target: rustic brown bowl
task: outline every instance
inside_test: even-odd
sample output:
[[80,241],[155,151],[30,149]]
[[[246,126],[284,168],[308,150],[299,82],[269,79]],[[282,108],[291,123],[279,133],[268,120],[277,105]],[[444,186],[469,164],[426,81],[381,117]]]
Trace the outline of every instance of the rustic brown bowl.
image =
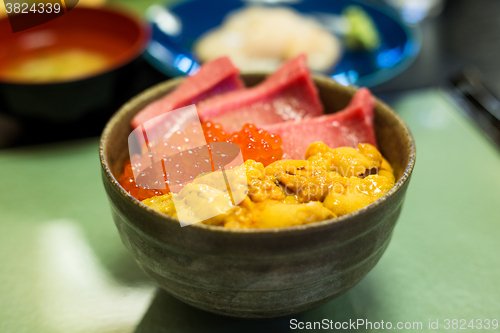
[[[282,228],[254,230],[235,230],[198,223],[182,228],[177,220],[154,210],[131,197],[117,182],[128,154],[127,139],[130,132],[130,122],[134,115],[146,105],[164,95],[180,83],[182,79],[175,79],[153,87],[127,103],[111,118],[102,135],[100,146],[100,157],[104,184],[111,206],[113,217],[123,242],[146,272],[164,289],[177,298],[195,307],[218,314],[246,318],[267,318],[287,315],[314,308],[339,296],[357,284],[376,264],[389,244],[393,229],[399,216],[415,162],[415,145],[411,133],[398,115],[382,102],[376,101],[375,120],[377,140],[382,153],[394,167],[397,181],[396,186],[374,203],[350,214],[337,218],[305,225]],[[355,92],[355,88],[345,87],[326,77],[315,76],[314,80],[318,88],[327,113],[332,113],[346,106]],[[263,81],[266,75],[253,73],[241,75],[248,86]]]

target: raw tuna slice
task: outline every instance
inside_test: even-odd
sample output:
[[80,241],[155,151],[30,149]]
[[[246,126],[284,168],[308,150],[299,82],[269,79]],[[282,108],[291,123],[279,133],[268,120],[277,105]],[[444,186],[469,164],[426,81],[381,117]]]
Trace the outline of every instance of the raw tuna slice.
[[286,63],[262,83],[254,87],[219,95],[205,101],[198,109],[199,114],[202,121],[211,121],[222,124],[223,128],[228,131],[236,131],[241,129],[244,124],[251,123],[260,126],[278,123],[285,121],[306,119],[322,115],[323,107],[319,99],[317,90],[311,78],[306,63],[306,57],[302,55]]
[[308,146],[312,143],[321,141],[332,148],[336,148],[344,146],[355,147],[360,143],[369,143],[376,146],[376,140],[373,126],[374,112],[374,100],[369,90],[363,87],[355,94],[350,103],[345,109],[334,114],[322,116],[298,122],[285,122],[278,124],[262,126],[265,130],[280,135],[283,143],[284,159],[303,159]]
[[132,127],[135,128],[149,120],[162,114],[169,111],[193,104],[200,103],[204,100],[213,96],[244,88],[244,85],[239,76],[239,71],[226,56],[207,63],[202,66],[199,72],[188,78],[172,92],[160,99],[148,105],[136,115],[132,121]]

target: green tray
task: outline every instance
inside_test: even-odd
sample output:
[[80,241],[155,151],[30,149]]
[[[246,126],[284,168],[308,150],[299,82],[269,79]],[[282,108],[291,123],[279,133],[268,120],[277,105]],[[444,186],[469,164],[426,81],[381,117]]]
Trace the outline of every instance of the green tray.
[[[392,105],[412,129],[417,145],[417,162],[402,214],[388,249],[378,264],[363,281],[341,297],[318,308],[295,316],[265,321],[243,321],[216,316],[187,306],[158,290],[142,272],[120,242],[101,182],[97,139],[0,152],[0,332],[54,332],[149,332],[295,332],[290,327],[291,318],[303,322],[327,321],[340,322],[361,319],[372,322],[410,323],[422,322],[422,332],[427,332],[429,323],[439,320],[439,332],[451,332],[456,330],[445,328],[445,319],[466,319],[466,332],[471,319],[500,319],[500,222],[500,154],[442,93],[434,89],[409,93]],[[363,332],[380,331],[363,327],[357,330]]]

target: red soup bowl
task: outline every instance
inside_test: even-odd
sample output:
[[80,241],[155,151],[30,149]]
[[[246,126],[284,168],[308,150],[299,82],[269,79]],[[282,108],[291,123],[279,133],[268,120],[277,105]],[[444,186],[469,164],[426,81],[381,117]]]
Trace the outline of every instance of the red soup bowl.
[[[77,7],[58,18],[33,28],[13,33],[7,17],[0,20],[0,110],[19,118],[36,119],[61,122],[74,121],[91,112],[112,107],[114,102],[124,94],[134,79],[130,76],[133,62],[144,52],[150,40],[151,32],[148,24],[129,14],[115,8],[81,8]],[[79,58],[82,52],[98,55],[102,62],[98,68],[92,68],[72,76],[43,76],[43,72],[47,59],[56,57],[54,61],[65,61],[69,64],[60,71],[74,70],[88,65],[88,58]],[[42,72],[42,76],[12,75],[13,69],[26,66],[28,72]]]

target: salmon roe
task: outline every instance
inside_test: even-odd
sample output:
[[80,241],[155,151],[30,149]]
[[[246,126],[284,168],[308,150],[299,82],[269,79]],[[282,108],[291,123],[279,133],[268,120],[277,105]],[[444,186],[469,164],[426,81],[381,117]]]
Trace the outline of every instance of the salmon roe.
[[219,124],[208,121],[209,122],[202,123],[202,127],[207,143],[210,142],[222,142],[224,141],[229,142],[231,137],[231,134],[224,131],[221,125]]
[[[202,123],[202,127],[206,142],[231,142],[236,144],[240,147],[244,161],[251,159],[262,163],[266,166],[282,158],[283,154],[281,137],[276,134],[272,134],[251,124],[244,125],[241,131],[230,134],[224,130],[220,124],[209,122]],[[130,194],[135,198],[141,201],[154,196],[158,196],[170,193],[167,181],[167,189],[162,190],[141,188],[136,183],[133,173],[133,167],[140,167],[138,166],[133,166],[129,159],[125,164],[124,171],[119,180],[121,186]],[[183,143],[194,139],[198,131],[196,126],[189,126],[183,131],[177,131],[173,135],[163,147],[155,147],[155,150],[162,154],[167,153],[180,152],[184,149]],[[166,180],[166,174],[162,175]]]
[[242,151],[243,159],[246,160],[251,159],[263,163],[264,167],[275,161],[282,159],[283,155],[281,137],[276,134],[272,134],[262,129],[258,129],[254,124],[245,124],[241,131],[235,133],[231,136],[230,141],[238,145]]
[[134,178],[131,162],[129,159],[125,164],[124,171],[120,177],[119,182],[122,187],[132,196],[140,201],[150,198],[154,196],[160,196],[169,193],[168,186],[166,190],[150,189],[145,189],[138,186]]

